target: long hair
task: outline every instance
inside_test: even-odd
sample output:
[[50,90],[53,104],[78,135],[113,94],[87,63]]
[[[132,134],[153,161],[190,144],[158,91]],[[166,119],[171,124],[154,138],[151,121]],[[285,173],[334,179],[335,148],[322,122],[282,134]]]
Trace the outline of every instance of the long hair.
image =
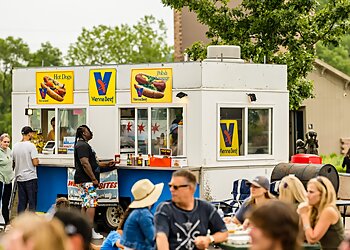
[[295,176],[291,175],[287,176],[285,176],[281,181],[279,187],[279,200],[280,200],[289,204],[298,204],[306,201],[307,199],[307,194],[305,189],[303,185],[299,179]]
[[33,250],[49,249],[56,250],[68,250],[68,239],[64,229],[63,224],[59,220],[55,218],[48,222],[45,218],[30,212],[26,212],[21,214],[12,221],[11,224],[12,227],[9,233],[11,233],[11,230],[20,230],[23,234],[23,238],[24,244],[31,244]]
[[335,208],[336,208],[336,193],[334,188],[332,184],[328,178],[319,176],[318,177],[310,179],[308,183],[308,185],[310,184],[314,184],[317,189],[320,193],[321,197],[320,196],[320,201],[317,207],[316,206],[312,206],[310,216],[311,226],[314,228],[318,220],[321,213],[326,207],[331,206]]
[[128,207],[125,211],[121,218],[121,220],[119,224],[117,229],[119,230],[123,230],[125,223],[127,219],[131,213],[134,209],[135,208],[132,208]]
[[297,213],[287,204],[283,202],[276,200],[271,200],[255,209],[250,215],[249,218],[250,222],[254,225],[254,227],[258,228],[262,231],[264,235],[272,240],[276,243],[280,242],[282,250],[299,250],[301,241],[299,231],[300,230],[299,223],[299,218]]
[[84,129],[86,129],[92,134],[91,130],[90,129],[87,125],[82,125],[78,127],[76,132],[75,141],[74,145],[76,145],[76,144],[79,139],[84,140],[86,139],[83,136]]

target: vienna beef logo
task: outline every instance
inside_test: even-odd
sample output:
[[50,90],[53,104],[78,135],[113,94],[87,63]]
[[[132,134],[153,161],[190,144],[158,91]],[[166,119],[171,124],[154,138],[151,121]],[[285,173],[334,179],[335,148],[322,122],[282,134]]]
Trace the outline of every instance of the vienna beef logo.
[[220,120],[220,129],[221,133],[220,138],[220,156],[235,156],[239,155],[238,126],[237,120],[234,120],[228,119],[226,120]]
[[44,99],[46,98],[47,90],[46,88],[39,88],[41,98]]
[[232,147],[233,137],[234,127],[234,123],[229,123],[229,128],[227,128],[227,124],[225,123],[220,123],[221,130],[224,140],[225,146],[228,147]]
[[101,96],[102,95],[106,95],[109,84],[111,78],[112,72],[105,72],[103,78],[101,72],[93,72],[94,76],[97,90],[98,90],[98,94]]

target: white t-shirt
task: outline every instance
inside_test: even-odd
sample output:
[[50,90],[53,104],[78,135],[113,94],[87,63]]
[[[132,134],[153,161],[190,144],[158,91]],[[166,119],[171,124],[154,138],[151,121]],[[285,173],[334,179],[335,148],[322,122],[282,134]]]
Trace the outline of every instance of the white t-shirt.
[[17,179],[17,181],[23,182],[24,181],[28,181],[33,179],[37,179],[37,175],[36,168],[32,163],[32,159],[37,158],[38,158],[38,153],[36,148],[34,144],[29,141],[23,141],[21,142],[17,142],[13,147],[13,159],[15,163],[15,175]]

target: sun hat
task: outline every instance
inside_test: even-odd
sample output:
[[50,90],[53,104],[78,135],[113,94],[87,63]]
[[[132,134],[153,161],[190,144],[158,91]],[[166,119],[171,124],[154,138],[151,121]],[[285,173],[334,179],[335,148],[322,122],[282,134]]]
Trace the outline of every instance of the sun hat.
[[150,206],[154,204],[159,198],[162,192],[163,187],[165,183],[161,183],[154,185],[150,180],[146,179],[142,179],[138,181],[132,186],[131,192],[133,193],[134,201],[128,206],[131,208],[141,208]]
[[253,179],[254,180],[249,181],[249,184],[253,184],[254,186],[261,187],[267,190],[269,190],[270,184],[269,180],[264,176],[258,176]]

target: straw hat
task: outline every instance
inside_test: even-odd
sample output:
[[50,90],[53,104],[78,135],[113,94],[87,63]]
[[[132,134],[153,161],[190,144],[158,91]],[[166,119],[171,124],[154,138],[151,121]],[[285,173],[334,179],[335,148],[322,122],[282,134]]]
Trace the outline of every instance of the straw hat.
[[131,191],[134,197],[134,201],[128,206],[131,208],[141,208],[150,206],[154,204],[159,198],[162,192],[163,187],[165,183],[161,183],[154,185],[150,180],[146,179],[140,179],[142,180],[137,181],[132,187]]

